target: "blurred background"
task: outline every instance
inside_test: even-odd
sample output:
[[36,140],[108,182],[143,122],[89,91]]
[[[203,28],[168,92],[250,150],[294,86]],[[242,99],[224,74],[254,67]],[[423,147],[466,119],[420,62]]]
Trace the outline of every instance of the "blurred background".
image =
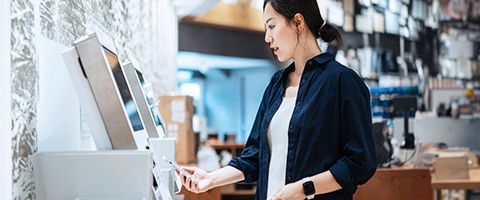
[[[61,53],[77,39],[90,31],[105,32],[114,37],[121,61],[127,61],[124,49],[131,49],[138,57],[166,123],[167,135],[179,138],[176,162],[214,169],[224,165],[244,148],[264,91],[273,73],[287,65],[276,61],[265,44],[261,0],[159,0],[134,1],[130,0],[35,0],[13,1],[1,0],[0,8],[0,177],[9,177],[0,181],[0,199],[35,199],[32,158],[35,152],[82,150],[93,148],[88,126],[61,57]],[[402,199],[479,199],[480,178],[477,159],[480,148],[480,0],[317,0],[323,18],[341,29],[344,44],[337,52],[318,40],[322,50],[334,53],[337,61],[351,68],[361,76],[370,89],[374,132],[380,168],[428,169],[427,185],[422,190],[428,197],[408,196]],[[186,193],[186,198],[252,199],[255,184],[240,183],[216,190],[209,196],[198,197]],[[411,188],[422,180],[410,179],[406,187],[395,185],[396,177],[409,177],[398,173],[384,179],[397,190],[394,194],[406,194],[422,187]],[[459,179],[466,181],[456,185],[447,181]],[[446,157],[441,162],[432,161]]]

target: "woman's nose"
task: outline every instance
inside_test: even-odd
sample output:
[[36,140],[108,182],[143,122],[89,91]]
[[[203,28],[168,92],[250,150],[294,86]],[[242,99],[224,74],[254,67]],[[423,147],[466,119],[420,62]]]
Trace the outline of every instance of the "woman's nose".
[[265,35],[265,41],[268,45],[268,43],[272,43],[273,41],[273,37],[269,36],[270,35]]

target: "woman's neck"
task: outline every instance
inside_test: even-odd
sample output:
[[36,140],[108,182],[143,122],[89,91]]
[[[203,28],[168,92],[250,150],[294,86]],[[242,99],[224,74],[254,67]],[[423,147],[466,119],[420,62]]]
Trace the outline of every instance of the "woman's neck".
[[303,43],[303,44],[298,45],[293,60],[294,60],[295,68],[294,72],[296,76],[301,77],[307,61],[312,58],[322,53],[315,38],[314,39],[313,35],[307,35],[305,39]]

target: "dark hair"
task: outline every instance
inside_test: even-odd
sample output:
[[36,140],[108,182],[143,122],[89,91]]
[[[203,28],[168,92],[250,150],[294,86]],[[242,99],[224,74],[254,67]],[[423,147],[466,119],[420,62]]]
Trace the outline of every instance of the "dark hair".
[[319,7],[316,0],[264,0],[263,10],[266,6],[269,1],[274,10],[284,16],[288,21],[292,21],[296,13],[302,14],[305,20],[306,25],[316,38],[320,38],[324,41],[329,43],[333,48],[338,49],[342,44],[342,37],[339,30],[335,26],[325,22],[320,13]]

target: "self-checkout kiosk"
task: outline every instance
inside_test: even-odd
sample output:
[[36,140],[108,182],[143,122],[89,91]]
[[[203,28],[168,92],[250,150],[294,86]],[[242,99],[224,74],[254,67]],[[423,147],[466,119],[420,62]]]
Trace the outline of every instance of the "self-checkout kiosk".
[[152,93],[144,79],[140,63],[131,51],[127,52],[129,62],[121,65],[112,37],[91,33],[75,42],[72,48],[67,49],[63,54],[63,58],[75,89],[97,149],[97,151],[81,152],[44,152],[34,155],[34,165],[36,180],[37,198],[41,200],[79,199],[172,199],[173,194],[179,191],[181,186],[171,166],[161,159],[162,155],[175,160],[175,138],[164,138],[165,132],[164,124],[153,97]]

